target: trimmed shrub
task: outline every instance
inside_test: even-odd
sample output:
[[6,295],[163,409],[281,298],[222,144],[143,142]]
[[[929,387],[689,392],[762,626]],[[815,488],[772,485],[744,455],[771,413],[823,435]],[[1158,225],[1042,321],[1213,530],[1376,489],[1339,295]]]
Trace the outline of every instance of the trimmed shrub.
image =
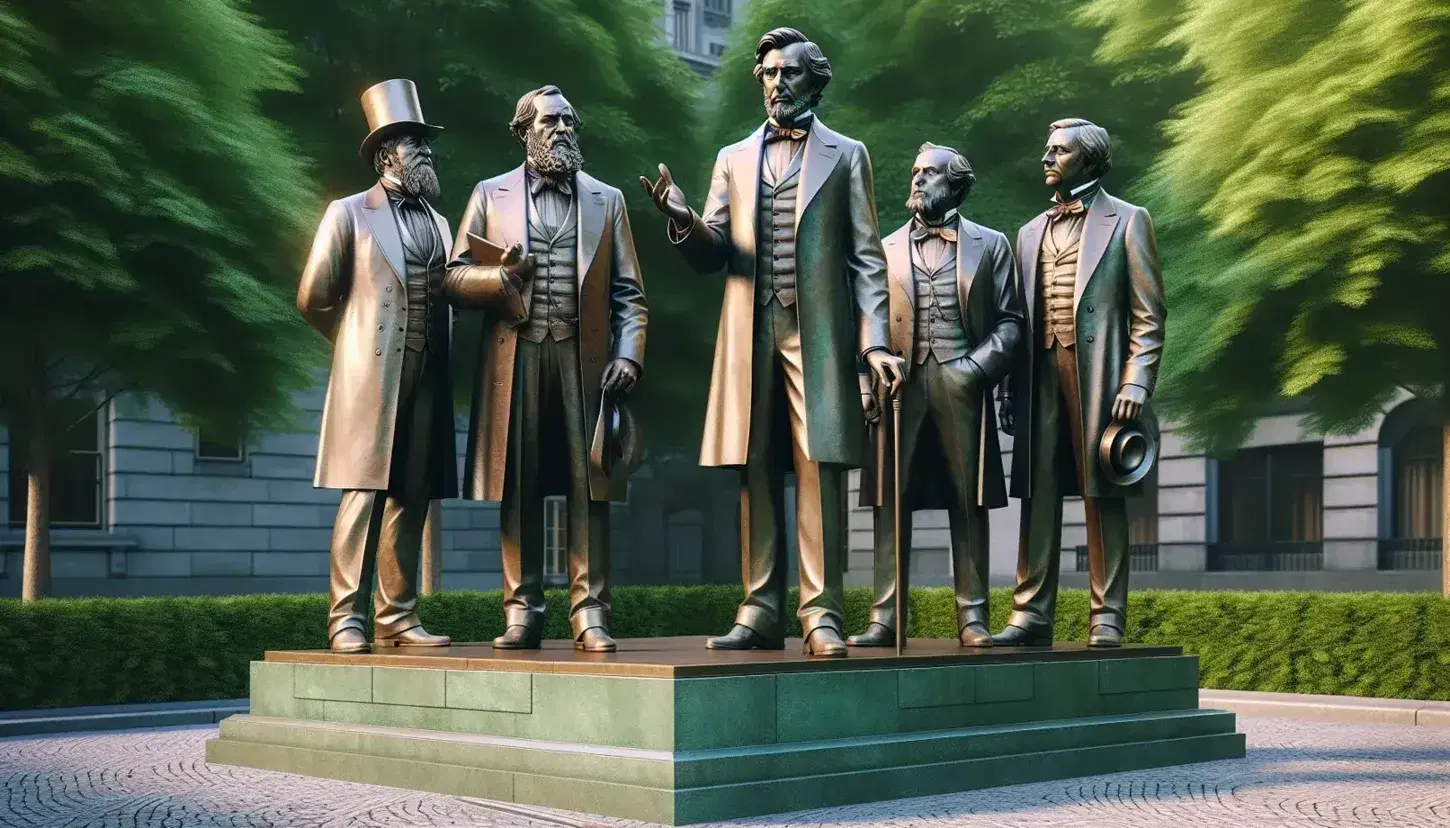
[[[253,595],[249,596],[127,599],[59,599],[27,604],[8,599],[0,607],[0,710],[246,697],[250,663],[269,650],[325,648],[327,600],[323,595]],[[1442,700],[1450,700],[1450,601],[1433,594],[1334,593],[1248,593],[1142,590],[1131,593],[1129,642],[1179,646],[1200,658],[1201,683],[1208,688]],[[728,630],[742,592],[737,586],[623,587],[614,591],[613,631],[619,638],[716,635]],[[500,593],[446,592],[424,598],[421,613],[431,631],[447,634],[459,642],[486,642],[503,631]],[[912,589],[909,636],[947,638],[957,635],[953,595],[949,588]],[[1082,640],[1087,635],[1088,595],[1080,589],[1060,593],[1056,631],[1057,640]],[[871,597],[868,588],[846,590],[846,627],[851,633],[865,628]],[[569,638],[564,590],[550,590],[546,637]],[[998,588],[991,594],[992,629],[1002,627],[1010,607],[1010,592]],[[799,624],[792,618],[788,634],[799,636]],[[796,606],[793,589],[786,606]]]

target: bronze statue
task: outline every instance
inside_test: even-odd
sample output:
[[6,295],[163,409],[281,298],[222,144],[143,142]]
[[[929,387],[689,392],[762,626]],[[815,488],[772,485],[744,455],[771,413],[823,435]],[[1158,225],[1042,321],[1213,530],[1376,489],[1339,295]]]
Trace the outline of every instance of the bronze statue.
[[1007,497],[991,391],[1007,374],[1018,354],[1024,318],[1016,282],[1016,263],[1005,235],[963,218],[957,211],[976,181],[970,163],[954,148],[923,143],[911,172],[908,222],[884,240],[890,296],[890,348],[909,360],[901,394],[901,485],[891,479],[893,464],[882,411],[890,412],[890,401],[862,375],[861,395],[869,422],[876,423],[877,463],[862,472],[862,503],[875,507],[875,597],[866,631],[847,640],[853,646],[890,647],[896,640],[896,569],[892,498],[901,491],[901,589],[907,589],[912,509],[947,509],[949,516],[959,638],[962,646],[991,646],[988,622],[989,509],[1007,505]]
[[883,385],[895,391],[904,361],[888,351],[885,266],[876,221],[870,160],[863,144],[830,130],[811,112],[831,78],[830,65],[820,48],[795,29],[781,28],[767,33],[757,42],[755,74],[762,84],[768,120],[747,138],[718,152],[703,216],[695,213],[663,164],[658,183],[640,180],[668,221],[669,237],[692,267],[702,273],[727,272],[700,464],[709,467],[734,467],[742,470],[742,548],[745,597],[730,633],[707,642],[711,649],[783,648],[785,595],[784,478],[793,467],[796,477],[801,622],[809,655],[845,656],[842,634],[843,472],[867,463],[867,436],[858,396],[855,355],[864,360]]
[[[453,250],[449,274],[474,274],[517,296],[524,311],[521,320],[499,305],[487,311],[466,456],[466,498],[501,502],[505,632],[492,643],[499,649],[539,648],[545,614],[543,584],[543,497],[556,494],[568,497],[567,537],[571,627],[577,649],[612,653],[617,647],[609,632],[609,521],[611,500],[623,497],[622,484],[590,457],[596,429],[613,420],[600,414],[633,388],[643,369],[648,309],[622,193],[584,172],[578,140],[579,116],[557,87],[544,85],[519,99],[510,128],[525,148],[525,162],[513,170],[478,184],[470,198]],[[478,262],[469,235],[511,251],[503,262]]]
[[[343,491],[332,538],[329,633],[330,648],[341,653],[367,650],[365,631],[370,598],[374,605],[374,636],[376,645],[446,646],[450,638],[426,633],[417,615],[418,575],[423,531],[431,500],[458,496],[453,413],[448,380],[452,309],[445,299],[448,223],[429,203],[439,192],[430,143],[442,129],[424,122],[414,82],[395,78],[369,88],[360,99],[370,131],[358,151],[363,161],[372,165],[380,180],[369,190],[332,202],[323,217],[300,281],[296,305],[309,323],[333,343],[334,355],[323,415],[314,485]],[[453,300],[467,290],[456,281]]]
[[1165,314],[1162,277],[1151,218],[1146,210],[1116,198],[1101,189],[1101,179],[1112,166],[1108,131],[1083,119],[1053,122],[1042,161],[1047,185],[1053,189],[1055,205],[1022,228],[1017,239],[1023,295],[1028,308],[1028,347],[1000,397],[1003,430],[1015,435],[1011,481],[1012,495],[1023,500],[1017,588],[1008,627],[993,638],[996,644],[1038,644],[1051,642],[1061,553],[1062,497],[1082,494],[1086,514],[1091,582],[1090,646],[1120,645],[1127,618],[1129,543],[1125,495],[1134,494],[1153,464],[1157,425],[1149,404],[1162,354]]

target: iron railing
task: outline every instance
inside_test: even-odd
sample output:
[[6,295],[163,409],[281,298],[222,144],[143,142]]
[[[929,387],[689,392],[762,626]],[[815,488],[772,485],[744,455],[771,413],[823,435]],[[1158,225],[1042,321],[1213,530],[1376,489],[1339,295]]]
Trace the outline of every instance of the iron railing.
[[1323,569],[1323,541],[1261,541],[1257,542],[1240,542],[1212,544],[1207,548],[1207,571],[1315,571]]
[[1422,538],[1396,538],[1380,540],[1378,548],[1378,569],[1383,570],[1437,570],[1442,568],[1442,538],[1420,537]]
[[[1129,564],[1130,572],[1150,572],[1158,570],[1158,557],[1159,545],[1155,543],[1130,544],[1129,553]],[[1076,558],[1075,571],[1084,572],[1089,571],[1089,547],[1085,545],[1080,545],[1075,547]]]

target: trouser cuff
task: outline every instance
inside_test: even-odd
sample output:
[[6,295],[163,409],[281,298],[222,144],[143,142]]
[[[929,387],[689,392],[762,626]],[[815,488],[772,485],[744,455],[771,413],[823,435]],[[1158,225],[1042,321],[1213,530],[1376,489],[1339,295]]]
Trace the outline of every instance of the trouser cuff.
[[780,620],[768,611],[760,607],[747,605],[739,607],[735,620],[736,624],[747,627],[763,637],[774,638],[781,636]]
[[588,628],[599,627],[608,631],[608,614],[602,606],[591,606],[578,609],[571,614],[570,619],[571,630],[576,641]]
[[840,618],[826,610],[815,610],[802,615],[801,619],[803,638],[808,639],[815,630],[824,627],[834,630],[839,636],[842,632],[842,622]]
[[988,625],[989,620],[987,612],[983,609],[974,608],[958,612],[958,627],[959,631],[966,628],[969,624],[979,624],[985,627]]
[[416,613],[410,613],[393,621],[374,625],[374,636],[380,638],[393,637],[416,627],[422,626],[421,620]]
[[890,608],[872,608],[867,616],[870,623],[876,623],[892,629],[895,629],[895,612],[894,607]]
[[345,629],[355,629],[362,633],[366,634],[366,626],[364,618],[356,615],[349,615],[333,621],[329,633],[329,642]]
[[506,626],[522,626],[532,631],[542,628],[544,621],[543,613],[535,612],[525,608],[510,608],[505,610]]
[[1093,626],[1106,626],[1114,628],[1120,633],[1125,632],[1126,625],[1124,616],[1117,612],[1109,610],[1101,610],[1090,615],[1089,624],[1089,632]]
[[1032,612],[1021,610],[1014,610],[1008,618],[1007,624],[1031,631],[1045,631],[1053,629],[1051,622]]

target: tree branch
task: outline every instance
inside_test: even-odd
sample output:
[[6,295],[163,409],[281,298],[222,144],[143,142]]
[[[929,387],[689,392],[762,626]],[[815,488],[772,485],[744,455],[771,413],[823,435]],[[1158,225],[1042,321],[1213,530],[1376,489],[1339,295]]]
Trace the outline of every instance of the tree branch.
[[94,414],[102,409],[116,397],[135,388],[134,382],[114,391],[90,410],[66,427],[64,431],[68,433],[71,430]]

